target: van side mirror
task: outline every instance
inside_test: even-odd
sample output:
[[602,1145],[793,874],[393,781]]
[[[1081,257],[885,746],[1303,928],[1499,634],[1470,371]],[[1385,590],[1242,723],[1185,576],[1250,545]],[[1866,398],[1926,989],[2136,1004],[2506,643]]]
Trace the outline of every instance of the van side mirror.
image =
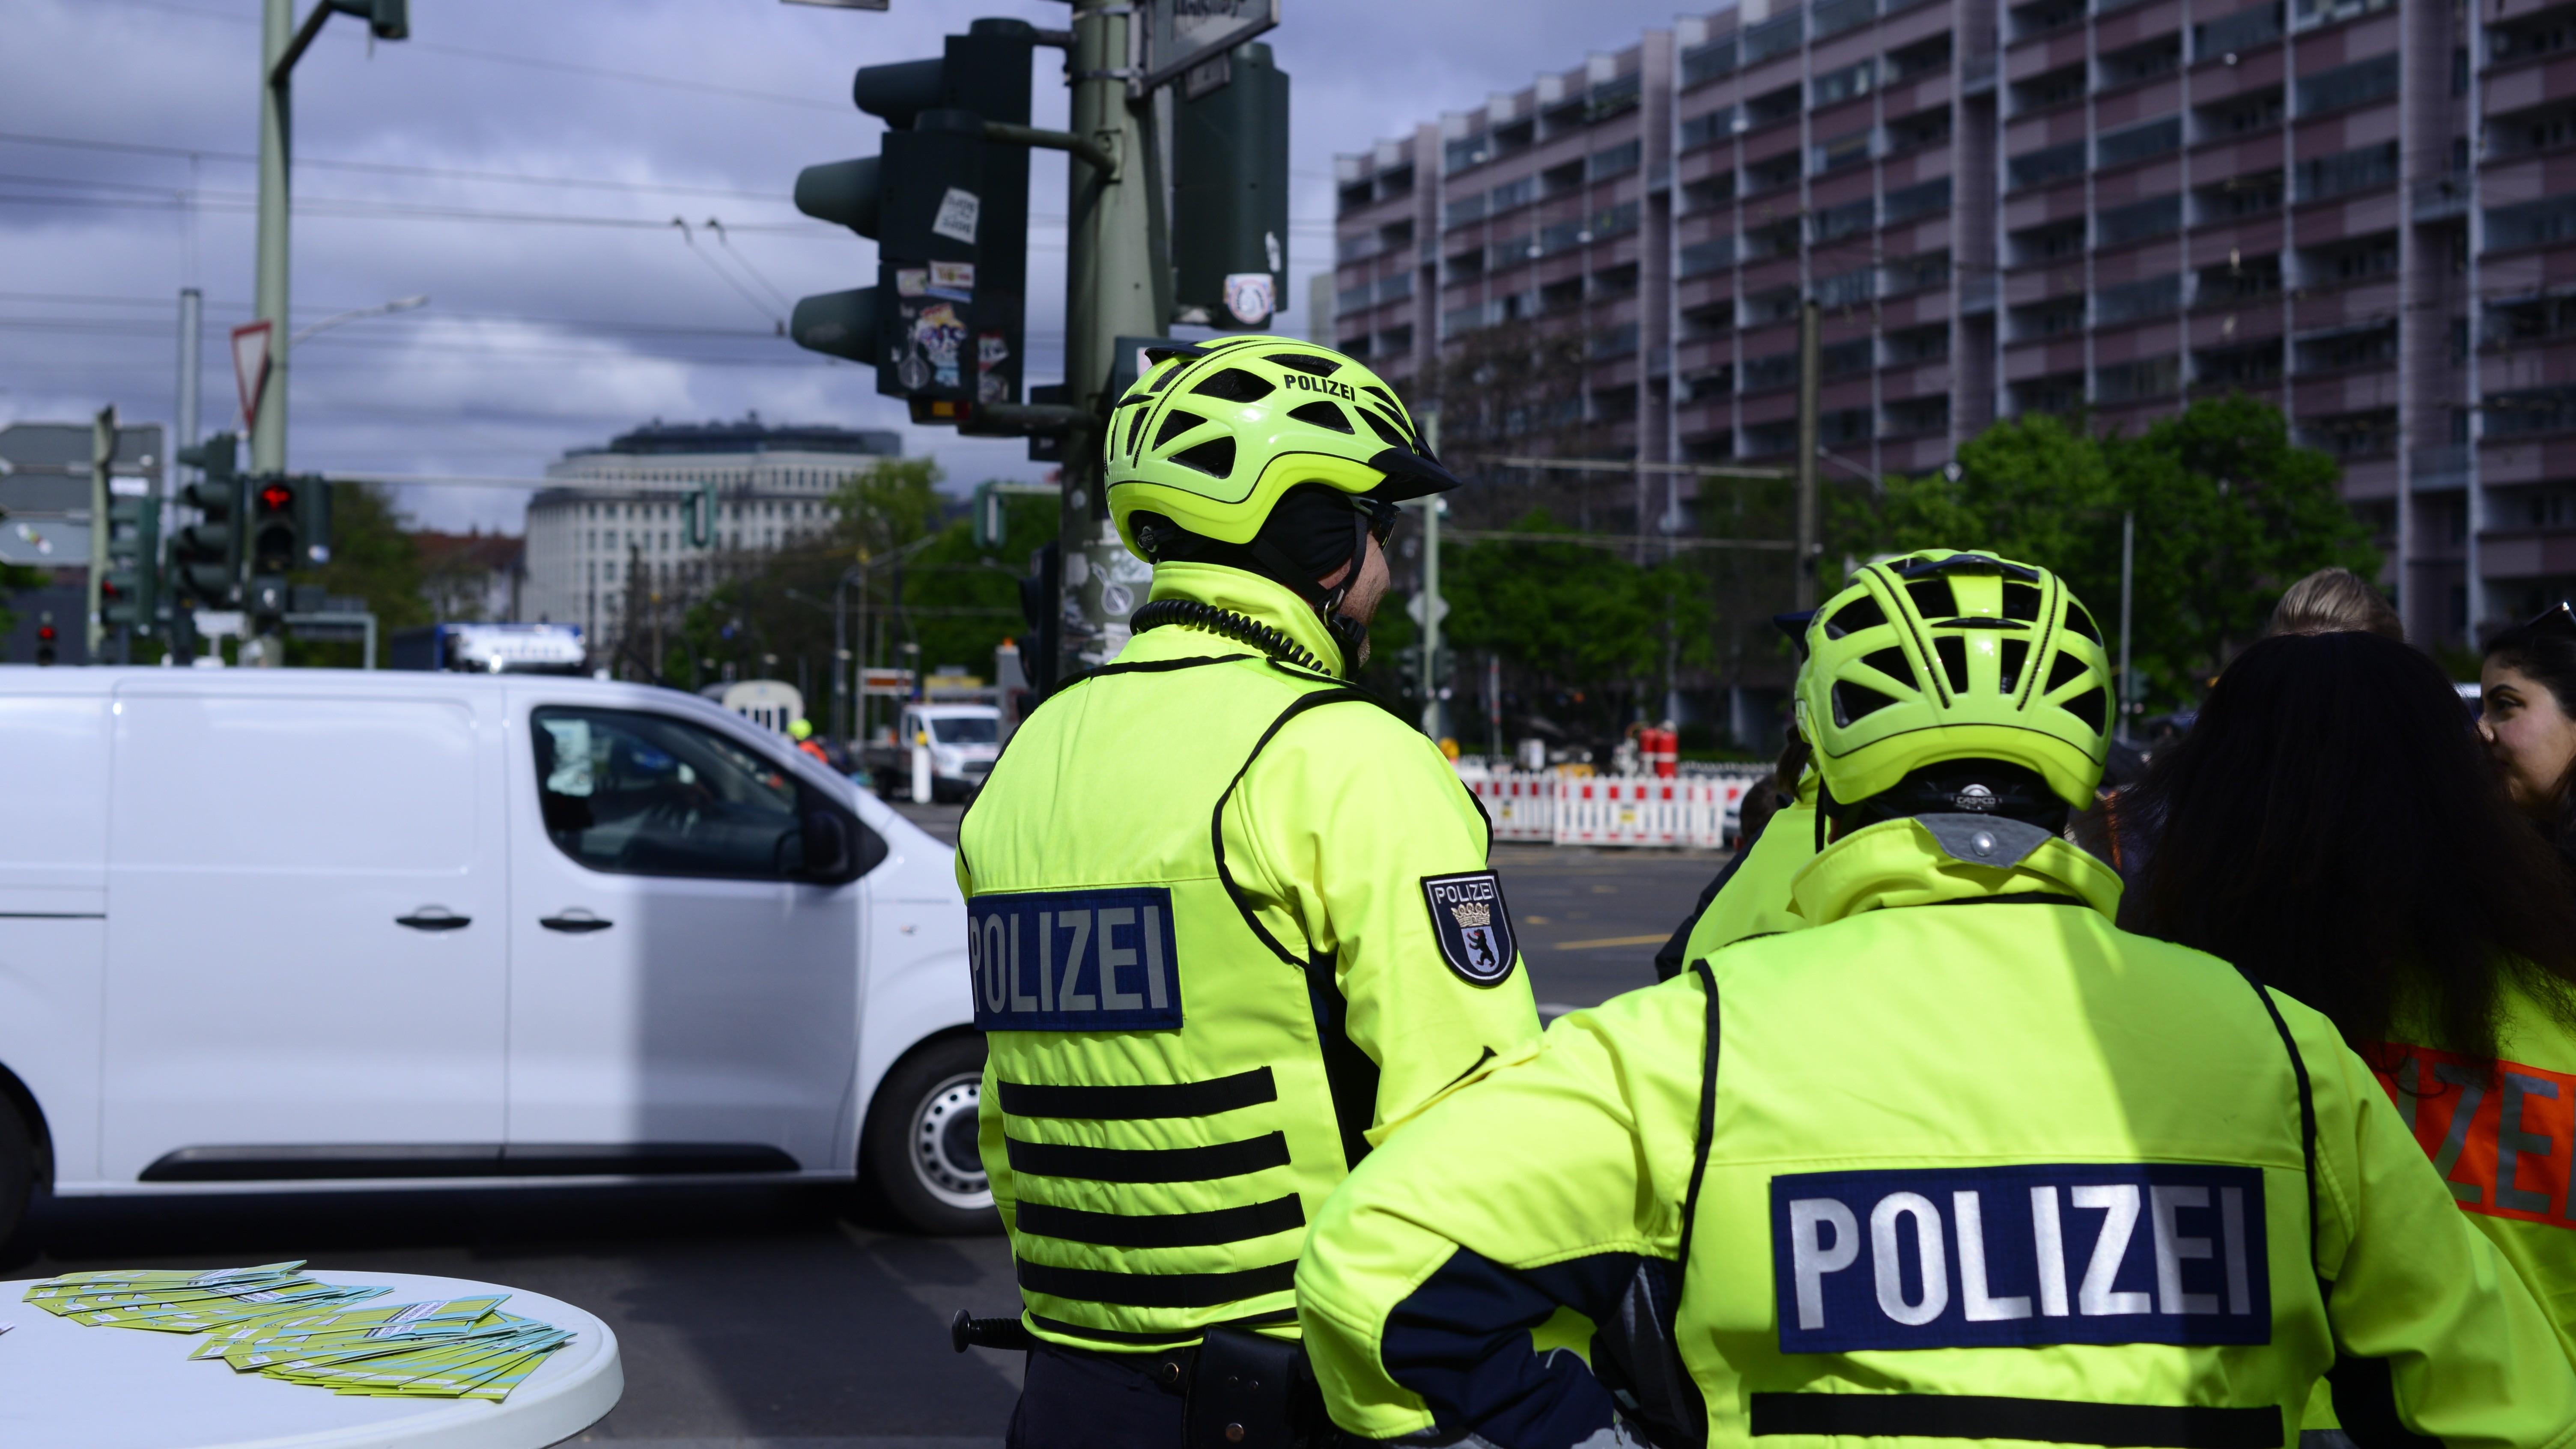
[[812,879],[837,882],[850,876],[853,851],[849,828],[842,815],[827,808],[807,812],[802,823],[804,865],[801,873]]

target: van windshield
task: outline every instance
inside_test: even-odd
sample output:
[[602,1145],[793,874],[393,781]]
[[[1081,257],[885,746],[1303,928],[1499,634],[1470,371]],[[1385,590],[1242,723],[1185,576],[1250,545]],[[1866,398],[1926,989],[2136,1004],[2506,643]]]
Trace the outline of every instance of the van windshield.
[[941,744],[993,744],[998,742],[997,720],[990,717],[939,717],[930,722],[935,739]]

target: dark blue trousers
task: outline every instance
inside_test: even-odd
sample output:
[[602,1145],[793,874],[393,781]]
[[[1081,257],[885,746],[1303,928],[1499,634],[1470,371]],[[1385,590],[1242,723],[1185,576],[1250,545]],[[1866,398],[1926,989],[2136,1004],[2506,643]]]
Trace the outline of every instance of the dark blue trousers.
[[1116,1357],[1080,1352],[1041,1342],[1028,1353],[1023,1391],[1013,1412],[1005,1449],[1180,1449],[1184,1431],[1185,1375],[1182,1356],[1121,1355]]

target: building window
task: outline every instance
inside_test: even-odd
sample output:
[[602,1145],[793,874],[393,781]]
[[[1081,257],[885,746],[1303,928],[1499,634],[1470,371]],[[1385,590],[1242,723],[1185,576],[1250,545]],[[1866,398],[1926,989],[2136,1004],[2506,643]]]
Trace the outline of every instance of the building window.
[[2011,184],[2016,189],[2032,188],[2080,174],[2084,168],[2085,144],[2079,140],[2015,156],[2009,162]]
[[1795,383],[1798,377],[1799,355],[1795,350],[1749,359],[1745,362],[1742,373],[1744,392],[1750,394],[1786,387]]
[[2173,233],[2181,228],[2182,198],[2178,193],[2102,210],[2099,220],[2099,245],[2107,249]]
[[1586,178],[1591,181],[1600,181],[1636,170],[1641,163],[1642,147],[1640,140],[1632,140],[1620,145],[1593,153],[1586,159]]
[[2182,56],[2182,40],[2178,32],[2104,55],[2100,59],[2102,83],[2106,88],[2135,84],[2170,73],[2179,68]]
[[2178,149],[2183,139],[2180,116],[2172,116],[2103,134],[2096,143],[2097,165],[2104,168],[2126,165]]
[[1891,153],[1907,151],[1943,143],[1950,139],[1952,132],[1952,112],[1948,106],[1938,106],[1888,122],[1888,148]]
[[1865,197],[1851,203],[1823,209],[1816,213],[1816,236],[1819,243],[1862,233],[1871,229],[1874,219],[1875,200]]
[[2015,113],[2026,113],[2049,109],[2081,98],[2086,90],[2084,69],[2080,63],[2014,83],[2011,92]]
[[2104,404],[2117,404],[2170,395],[2179,390],[2180,370],[2178,358],[2168,355],[2100,367],[2096,374],[2096,400]]
[[2278,211],[2283,201],[2283,172],[2273,171],[2231,177],[2196,191],[2202,221],[2220,223]]
[[1946,395],[1891,402],[1887,407],[1886,435],[1892,438],[1903,438],[1946,434],[1950,427],[1950,401]]
[[2397,426],[2395,409],[2391,408],[2314,418],[2300,429],[2306,442],[2340,458],[2393,454],[2396,448]]
[[1872,134],[1867,128],[1823,141],[1816,146],[1814,174],[1825,174],[1855,165],[1864,164],[1870,159]]
[[2277,337],[2233,347],[2203,350],[2193,354],[2194,381],[2197,386],[2214,389],[2257,387],[2277,383],[2283,375],[2283,340]]
[[1873,369],[1875,344],[1865,336],[1821,347],[1819,351],[1819,372],[1823,378],[1836,378],[1866,373]]
[[1873,57],[1817,76],[1812,83],[1813,107],[1821,108],[1868,94],[1872,88],[1876,73],[1876,62]]
[[1804,37],[1803,6],[1792,6],[1768,19],[1745,28],[1741,33],[1742,64],[1748,67],[1794,49]]
[[2246,51],[2279,38],[2283,33],[2282,7],[2278,0],[2270,0],[2193,27],[2193,55],[2198,62],[2219,59],[2228,54]]
[[2011,233],[2012,260],[2019,265],[2042,264],[2078,254],[2083,248],[2086,237],[2086,221],[2079,216]]
[[2396,233],[2390,232],[2299,250],[2303,285],[2311,287],[2341,286],[2395,274],[2398,266],[2399,248]]
[[2076,333],[2084,326],[2085,302],[2080,294],[2012,308],[2009,313],[2010,341],[2031,341]]
[[1950,280],[1951,254],[1947,247],[1942,249],[1894,258],[1886,267],[1887,295],[1893,296],[1934,287],[1946,286]]
[[1948,357],[1950,349],[1950,325],[1946,322],[1891,332],[1886,336],[1890,365],[1912,365],[1941,361]]
[[2069,412],[2085,400],[2081,373],[2065,373],[2013,384],[2009,391],[2016,413]]
[[1952,35],[1946,30],[1939,35],[1888,53],[1886,57],[1887,82],[1891,84],[1925,74],[1949,70],[1953,55]]
[[2497,251],[2554,243],[2576,235],[2576,192],[2507,207],[2489,209],[2486,214],[2486,246]]
[[1687,151],[1731,137],[1735,130],[1735,108],[1731,105],[1683,119],[1680,129],[1679,150]]
[[2398,90],[2400,57],[2393,53],[2317,72],[2298,81],[2298,114],[2302,117],[2366,104],[2394,96]]
[[2328,373],[2387,366],[2396,359],[2398,338],[2396,323],[2392,322],[2342,329],[2298,339],[2294,345],[2295,370],[2301,374]]
[[1728,267],[1733,261],[1735,237],[1727,235],[1684,246],[1679,255],[1678,276],[1685,279]]
[[2107,327],[2164,315],[2180,310],[2183,280],[2180,274],[2170,274],[2124,285],[2097,289],[2097,325]]
[[1890,191],[1885,196],[1883,224],[1891,226],[1929,214],[1947,210],[1952,203],[1953,185],[1951,178],[1945,176],[1937,180]]
[[2298,200],[2308,202],[2393,184],[2397,180],[2399,145],[2393,140],[2298,163]]
[[1734,72],[1737,67],[1738,35],[1730,34],[1684,51],[1680,59],[1681,83],[1685,89]]

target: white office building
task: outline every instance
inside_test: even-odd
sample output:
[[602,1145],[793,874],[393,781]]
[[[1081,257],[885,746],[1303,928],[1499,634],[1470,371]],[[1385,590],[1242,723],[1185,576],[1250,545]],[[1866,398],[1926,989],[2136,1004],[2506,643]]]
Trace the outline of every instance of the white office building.
[[[596,448],[575,449],[547,468],[547,476],[592,485],[542,491],[530,503],[526,526],[526,579],[521,618],[582,624],[595,652],[613,631],[637,569],[665,600],[694,597],[722,574],[829,525],[827,502],[832,490],[875,458],[901,454],[900,434],[829,426],[767,425],[754,412],[741,421],[669,425],[657,419]],[[688,544],[681,500],[711,482],[720,499],[714,538],[702,547]]]

